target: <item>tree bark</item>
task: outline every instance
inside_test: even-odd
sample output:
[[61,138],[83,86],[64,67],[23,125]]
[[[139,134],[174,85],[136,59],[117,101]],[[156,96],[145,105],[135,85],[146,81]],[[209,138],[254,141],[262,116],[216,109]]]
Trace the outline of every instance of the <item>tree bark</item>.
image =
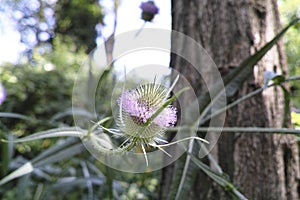
[[[216,63],[221,74],[225,75],[275,36],[280,29],[278,9],[276,0],[197,0],[172,0],[172,25],[174,30],[181,32],[191,37],[203,46]],[[223,133],[216,148],[212,151],[225,173],[229,175],[230,179],[242,192],[249,199],[283,200],[288,199],[299,199],[297,190],[299,174],[298,149],[294,136],[273,134],[274,135],[239,133]],[[244,102],[227,112],[226,126],[252,127],[281,127],[284,121],[284,98],[282,90],[278,87],[272,87]],[[286,62],[282,42],[278,42],[257,65],[254,69],[253,75],[249,78],[231,101],[263,86],[263,75],[266,70],[281,74],[287,75]],[[231,199],[203,174],[199,172],[189,199]],[[199,94],[205,89],[199,86],[199,82],[184,66],[179,56],[171,55],[171,66],[186,77]],[[176,173],[176,162],[174,166],[163,169],[160,197],[164,199],[172,183],[172,174]],[[188,47],[172,45],[172,48],[185,48],[188,52]]]

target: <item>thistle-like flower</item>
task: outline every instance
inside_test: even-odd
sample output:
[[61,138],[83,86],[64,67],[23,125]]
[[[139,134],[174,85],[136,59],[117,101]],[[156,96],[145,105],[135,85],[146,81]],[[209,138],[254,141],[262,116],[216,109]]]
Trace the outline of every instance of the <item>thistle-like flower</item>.
[[158,144],[162,142],[167,143],[162,137],[166,130],[166,129],[175,125],[177,121],[177,109],[169,104],[175,100],[175,96],[168,100],[171,91],[178,80],[178,76],[175,82],[169,90],[164,86],[159,84],[153,83],[144,84],[134,89],[124,91],[120,96],[117,101],[119,108],[119,117],[117,121],[118,126],[123,135],[123,137],[127,140],[122,144],[129,143],[129,147],[139,146],[142,148],[145,158],[147,166],[148,165],[148,161],[145,149],[145,146],[148,146],[158,148],[170,156],[172,156],[162,149]]
[[120,116],[118,121],[118,125],[124,134],[124,136],[131,140],[135,140],[139,143],[144,144],[150,144],[161,141],[160,137],[161,137],[167,128],[174,126],[177,120],[177,112],[176,108],[171,105],[164,105],[168,97],[168,90],[163,86],[158,84],[152,83],[148,83],[150,84],[142,85],[135,89],[124,91],[121,95],[118,100],[118,104],[120,109]]
[[[186,140],[195,139],[207,143],[207,141],[198,137],[189,137],[170,143],[162,138],[167,129],[174,126],[177,122],[177,109],[173,106],[171,104],[177,97],[187,90],[187,88],[183,88],[172,96],[169,95],[180,77],[178,75],[169,89],[164,86],[156,83],[150,83],[141,85],[134,89],[125,90],[122,92],[117,100],[118,108],[118,115],[116,122],[119,129],[109,129],[102,126],[100,121],[93,127],[99,126],[104,130],[114,135],[123,137],[125,140],[118,148],[114,149],[97,148],[98,150],[108,154],[115,154],[127,152],[137,147],[141,147],[146,161],[146,165],[148,166],[148,161],[145,147],[157,148],[172,158],[172,156],[162,148],[165,147],[170,146]],[[97,140],[92,134],[93,139],[90,140],[94,146],[98,146],[97,142],[102,139]]]

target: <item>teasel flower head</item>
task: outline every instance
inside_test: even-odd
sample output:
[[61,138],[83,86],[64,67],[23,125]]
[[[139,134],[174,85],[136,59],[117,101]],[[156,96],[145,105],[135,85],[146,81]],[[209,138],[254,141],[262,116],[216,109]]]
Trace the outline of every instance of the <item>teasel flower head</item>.
[[138,143],[145,144],[149,144],[160,141],[160,137],[163,135],[167,128],[171,127],[175,125],[177,121],[177,109],[171,105],[164,105],[169,96],[169,92],[166,87],[158,84],[152,83],[148,83],[150,84],[141,85],[135,89],[127,90],[123,92],[120,96],[118,100],[118,104],[120,109],[120,114],[118,122],[118,125],[124,134],[125,137]]
[[154,82],[140,85],[136,88],[127,90],[123,89],[123,91],[117,99],[117,116],[116,121],[117,129],[111,129],[103,127],[100,122],[96,123],[94,127],[98,126],[105,131],[118,137],[122,137],[124,140],[118,148],[114,149],[107,149],[99,148],[94,139],[90,141],[95,142],[94,146],[97,146],[97,150],[107,154],[122,154],[130,151],[134,149],[139,150],[140,147],[145,157],[146,165],[148,166],[147,152],[145,147],[156,148],[160,150],[170,157],[173,157],[163,148],[188,140],[195,139],[202,142],[209,143],[206,140],[198,137],[188,137],[172,142],[166,141],[163,136],[167,129],[176,125],[177,123],[177,109],[170,104],[184,92],[190,88],[183,88],[170,97],[170,95],[176,84],[179,79],[179,74],[173,82],[170,88],[167,88],[163,85]]

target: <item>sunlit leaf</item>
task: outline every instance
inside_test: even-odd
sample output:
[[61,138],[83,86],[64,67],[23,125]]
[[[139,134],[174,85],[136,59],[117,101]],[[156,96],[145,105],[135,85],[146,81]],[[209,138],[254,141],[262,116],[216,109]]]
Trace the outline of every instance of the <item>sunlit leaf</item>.
[[76,140],[75,141],[73,137],[69,139],[63,141],[65,142],[60,142],[44,152],[43,152],[31,161],[28,162],[23,165],[2,179],[0,181],[0,185],[2,185],[16,178],[23,176],[32,172],[35,168],[43,166],[69,158],[72,158],[73,156],[78,154],[84,151],[85,148],[83,146],[80,141]]
[[23,176],[30,173],[34,170],[34,167],[33,167],[31,162],[28,162],[26,163],[16,170],[7,176],[0,180],[0,185],[2,185],[12,180],[21,176]]
[[293,123],[299,126],[300,124],[300,113],[292,112],[291,113],[292,123]]

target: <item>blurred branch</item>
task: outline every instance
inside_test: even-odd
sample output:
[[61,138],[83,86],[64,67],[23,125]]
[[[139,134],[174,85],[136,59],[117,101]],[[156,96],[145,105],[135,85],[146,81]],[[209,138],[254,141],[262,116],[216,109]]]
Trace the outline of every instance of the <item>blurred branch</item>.
[[115,34],[117,23],[117,12],[119,4],[119,0],[115,0],[114,7],[114,14],[115,16],[113,30],[112,34],[106,39],[104,45],[105,43],[105,47],[107,63],[108,65],[112,65],[113,61],[113,50],[115,42],[114,36]]

